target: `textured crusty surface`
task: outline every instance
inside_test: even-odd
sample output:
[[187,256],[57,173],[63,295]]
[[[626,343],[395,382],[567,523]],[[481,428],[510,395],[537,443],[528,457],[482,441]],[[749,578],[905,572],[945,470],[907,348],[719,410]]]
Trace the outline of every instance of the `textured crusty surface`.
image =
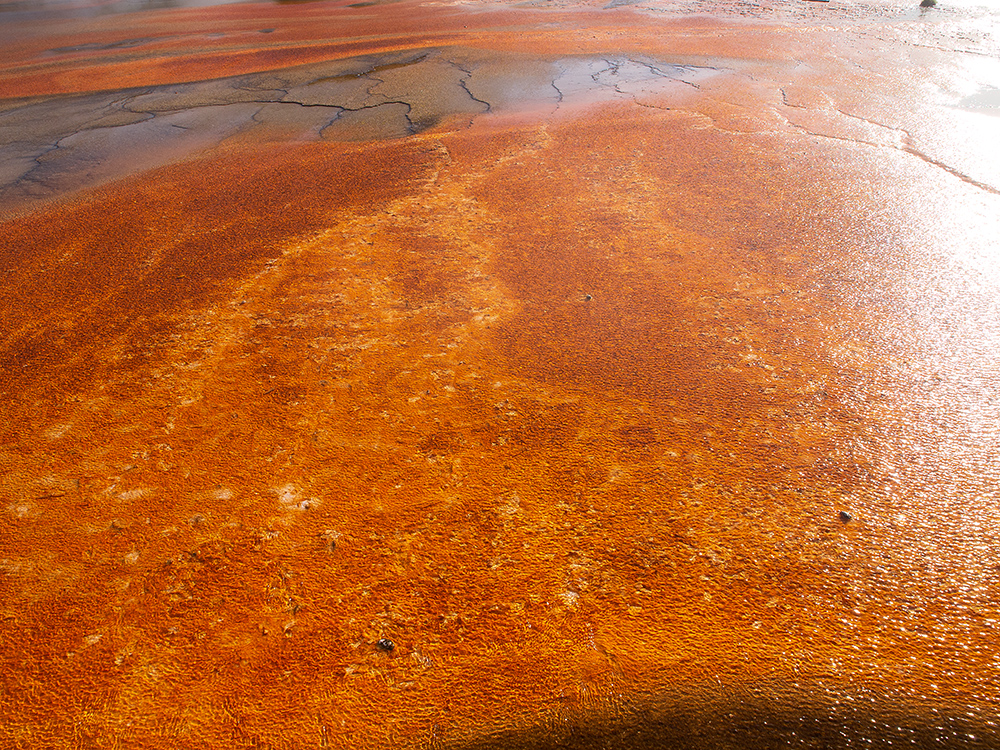
[[988,13],[827,4],[423,4],[243,4],[114,14],[11,13],[0,83],[0,746],[22,748],[997,747],[1000,637],[999,316],[1000,159],[996,145],[997,26]]

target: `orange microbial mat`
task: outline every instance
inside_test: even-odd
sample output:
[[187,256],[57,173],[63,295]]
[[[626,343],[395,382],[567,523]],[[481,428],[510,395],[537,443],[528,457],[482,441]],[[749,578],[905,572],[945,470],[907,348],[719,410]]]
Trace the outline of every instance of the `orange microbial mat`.
[[202,5],[68,2],[0,4],[0,748],[448,748],[1000,748],[1000,96],[1000,17],[973,4],[758,2],[334,2]]

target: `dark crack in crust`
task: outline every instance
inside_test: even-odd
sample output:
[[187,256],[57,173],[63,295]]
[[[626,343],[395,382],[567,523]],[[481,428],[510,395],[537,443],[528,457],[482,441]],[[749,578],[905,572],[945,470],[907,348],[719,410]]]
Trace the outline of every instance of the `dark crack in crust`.
[[9,167],[0,174],[0,202],[10,211],[175,160],[251,131],[262,140],[279,139],[365,141],[399,138],[417,134],[459,117],[467,124],[476,116],[510,108],[563,104],[562,80],[570,83],[577,98],[598,90],[631,99],[636,94],[620,87],[650,79],[698,85],[687,79],[717,72],[710,68],[628,58],[596,59],[582,57],[529,63],[459,50],[422,49],[366,56],[251,75],[75,96],[60,96],[8,102],[0,115],[0,153],[5,153]]

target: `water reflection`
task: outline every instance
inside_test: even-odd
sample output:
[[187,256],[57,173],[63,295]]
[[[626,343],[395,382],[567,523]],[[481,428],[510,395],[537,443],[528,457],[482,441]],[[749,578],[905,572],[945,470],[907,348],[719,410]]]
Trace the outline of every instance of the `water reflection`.
[[85,18],[142,11],[189,7],[201,7],[249,2],[251,0],[15,0],[0,3],[0,14],[7,14],[8,19],[29,18]]

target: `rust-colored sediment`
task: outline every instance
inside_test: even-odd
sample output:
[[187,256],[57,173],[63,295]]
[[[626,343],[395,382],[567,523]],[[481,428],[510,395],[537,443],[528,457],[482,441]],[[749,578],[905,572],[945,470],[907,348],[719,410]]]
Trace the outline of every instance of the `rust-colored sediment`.
[[[900,111],[881,103],[887,126],[847,115],[855,75],[782,73],[750,54],[774,79],[729,77],[689,92],[446,120],[416,136],[364,143],[229,140],[209,151],[7,219],[0,231],[0,365],[4,418],[0,431],[0,738],[6,747],[539,747],[653,740],[672,746],[810,741],[991,747],[996,738],[998,543],[995,324],[997,199],[986,178],[965,176],[899,139]],[[381,20],[454,35],[478,23],[462,44],[503,47],[507,17],[398,3]],[[789,38],[782,27],[728,27],[715,53],[732,59]],[[79,74],[67,63],[27,75],[28,62],[3,85],[53,91]],[[517,32],[541,58],[580,41],[574,30]],[[580,54],[654,34],[620,12],[600,21],[623,33]],[[273,21],[304,29],[323,4],[269,7]],[[140,56],[107,63],[127,81],[164,82]],[[181,25],[248,11],[229,7],[147,16]],[[891,65],[865,79],[902,98]],[[293,47],[300,63],[329,52]],[[593,18],[582,11],[567,17],[590,32]],[[287,51],[248,50],[255,71],[262,57]],[[540,11],[504,11],[526,24]],[[918,199],[945,194],[950,207]]]

